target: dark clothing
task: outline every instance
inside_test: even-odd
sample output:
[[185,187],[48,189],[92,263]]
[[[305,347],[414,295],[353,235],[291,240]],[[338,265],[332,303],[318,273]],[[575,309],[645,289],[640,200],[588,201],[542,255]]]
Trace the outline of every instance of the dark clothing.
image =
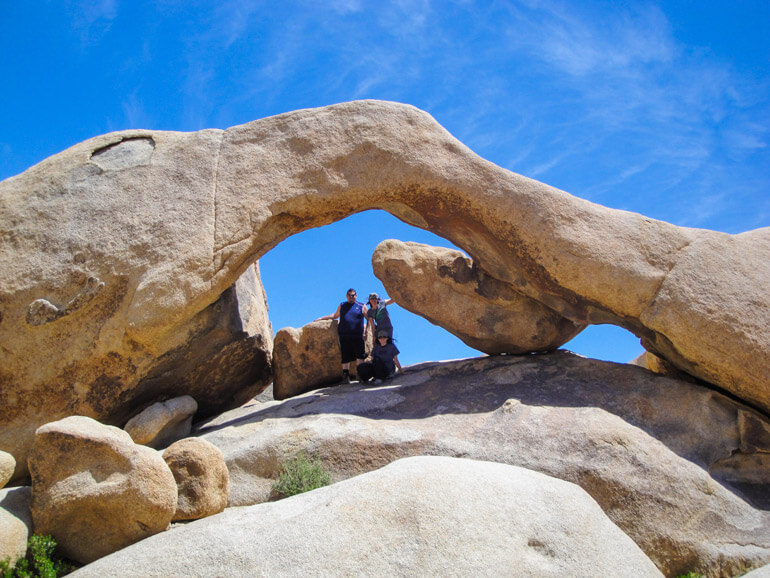
[[367,311],[367,317],[374,322],[375,330],[374,335],[376,340],[379,331],[385,331],[389,337],[393,337],[393,327],[386,306],[381,304],[376,309],[372,308]]
[[357,302],[351,303],[346,301],[340,304],[340,315],[338,325],[338,332],[341,354],[341,361],[343,364],[360,359],[366,359],[365,345],[363,334],[364,323],[363,304]]
[[383,346],[378,343],[375,344],[372,351],[372,355],[373,361],[380,361],[387,370],[388,374],[389,375],[395,372],[395,363],[394,358],[400,353],[397,347],[391,342],[389,342]]
[[382,380],[389,378],[395,371],[395,363],[394,358],[398,355],[399,350],[391,341],[384,346],[382,346],[376,343],[372,351],[372,362],[367,362],[359,364],[356,370],[360,381],[365,382],[373,377]]
[[383,380],[388,378],[390,374],[389,373],[381,360],[374,360],[371,362],[364,362],[359,364],[356,369],[357,374],[360,382],[364,383],[368,381],[372,378],[375,378]]
[[339,334],[339,341],[341,353],[341,363],[348,363],[356,360],[357,359],[365,359],[366,357],[365,344],[362,335],[345,335]]
[[345,335],[350,336],[355,335],[362,336],[364,327],[363,304],[358,302],[350,303],[346,301],[340,304],[340,315],[338,327],[338,332],[340,336]]

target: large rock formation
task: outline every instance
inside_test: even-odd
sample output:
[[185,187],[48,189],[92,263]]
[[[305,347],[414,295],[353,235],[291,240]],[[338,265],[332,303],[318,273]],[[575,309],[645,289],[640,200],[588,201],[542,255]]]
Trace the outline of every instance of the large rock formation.
[[227,576],[472,576],[512,575],[521,576],[662,576],[642,551],[606,517],[594,501],[577,486],[520,468],[487,462],[435,457],[402,459],[380,470],[335,485],[270,504],[233,509],[145,541],[77,571],[72,577],[216,576],[226,570]]
[[696,569],[705,576],[732,576],[770,561],[770,498],[766,490],[770,485],[770,421],[753,410],[703,386],[657,375],[635,366],[589,360],[563,351],[540,355],[498,356],[409,367],[409,372],[380,387],[339,386],[298,396],[282,402],[269,402],[232,410],[206,424],[199,433],[222,450],[230,472],[230,505],[244,505],[268,500],[282,461],[300,451],[320,458],[337,481],[370,471],[402,457],[420,455],[458,456],[521,466],[579,484],[599,503],[608,516],[646,552],[664,574],[674,576]]
[[[139,407],[178,394],[192,394],[206,414],[245,400],[246,388],[233,386],[235,373],[210,380],[212,368],[233,368],[232,331],[221,343],[204,339],[219,355],[189,357],[186,343],[218,320],[216,301],[260,256],[290,235],[369,209],[384,209],[408,223],[453,240],[489,276],[542,303],[575,323],[615,323],[642,337],[645,347],[692,375],[718,385],[765,410],[770,410],[770,228],[736,235],[677,227],[632,213],[604,208],[496,166],[475,155],[421,110],[397,103],[363,101],[289,113],[230,128],[185,134],[157,131],[128,131],[91,138],[0,184],[0,303],[0,446],[22,462],[36,426],[66,414],[81,413],[118,424]],[[253,348],[254,383],[269,366],[266,343]]]
[[31,513],[36,534],[52,534],[66,556],[81,563],[87,563],[168,528],[177,507],[177,486],[172,473],[158,452],[145,446],[134,444],[129,435],[121,429],[103,425],[87,417],[73,416],[39,427],[29,461],[32,485]]
[[[157,403],[163,403],[182,394],[188,394],[198,399],[199,416],[211,416],[224,409],[238,406],[266,387],[271,379],[272,329],[268,320],[266,300],[259,276],[258,266],[253,265],[212,304],[182,326],[178,326],[160,343],[151,349],[136,344],[126,337],[123,314],[117,313],[111,318],[92,311],[87,315],[66,317],[43,327],[26,327],[16,337],[4,336],[4,346],[0,348],[0,403],[5,410],[0,417],[0,446],[16,456],[16,479],[27,472],[27,455],[32,443],[34,431],[39,425],[74,414],[94,417],[105,423],[120,425]],[[162,445],[173,440],[169,438],[150,443]],[[29,350],[35,343],[40,347],[33,354]],[[100,327],[94,315],[106,323]],[[174,432],[157,432],[163,437]],[[0,334],[4,322],[0,319]]]
[[553,350],[570,340],[584,328],[584,324],[575,324],[537,301],[525,296],[510,286],[484,273],[472,261],[456,250],[394,240],[385,240],[378,245],[372,257],[373,272],[382,282],[388,293],[400,306],[421,316],[454,334],[469,346],[489,354],[510,353],[515,354]]
[[[273,394],[275,399],[283,399],[321,387],[340,383],[342,378],[341,367],[341,355],[336,320],[313,321],[301,328],[288,327],[279,330],[275,335],[273,353],[273,369],[274,373]],[[349,367],[351,377],[356,378],[356,362],[351,362]],[[368,333],[366,341],[367,350],[372,351],[372,336]]]

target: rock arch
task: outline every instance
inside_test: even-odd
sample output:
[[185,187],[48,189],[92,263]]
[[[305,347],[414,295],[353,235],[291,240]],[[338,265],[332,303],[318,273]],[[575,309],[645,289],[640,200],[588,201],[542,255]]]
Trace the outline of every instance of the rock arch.
[[[770,410],[770,228],[736,235],[678,227],[631,213],[602,207],[503,169],[481,158],[449,134],[428,114],[408,105],[376,101],[358,101],[317,109],[297,111],[226,129],[194,132],[127,131],[91,138],[0,184],[0,385],[0,404],[8,409],[0,424],[0,449],[16,450],[43,419],[77,412],[114,422],[159,358],[175,350],[201,324],[200,317],[258,258],[288,236],[369,209],[384,209],[405,222],[443,236],[468,253],[484,272],[577,323],[615,323],[641,337],[645,347],[687,372],[730,391],[766,411]],[[49,302],[52,320],[37,325],[26,322],[32,305]],[[79,299],[93,278],[103,285]]]

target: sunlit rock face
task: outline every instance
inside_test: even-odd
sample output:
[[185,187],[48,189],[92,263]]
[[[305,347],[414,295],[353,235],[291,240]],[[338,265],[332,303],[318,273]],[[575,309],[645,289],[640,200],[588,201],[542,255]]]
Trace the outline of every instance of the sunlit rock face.
[[420,364],[378,386],[341,385],[300,395],[281,402],[256,403],[231,410],[201,425],[196,433],[221,449],[231,474],[230,506],[240,506],[268,501],[283,460],[300,452],[320,458],[335,482],[360,475],[407,456],[455,456],[521,466],[578,484],[598,502],[606,514],[644,550],[666,576],[679,576],[696,568],[705,576],[733,576],[770,562],[770,420],[754,410],[703,385],[662,376],[635,366],[587,359],[563,350],[540,355],[485,356],[471,359]]
[[511,286],[485,274],[459,251],[415,243],[406,243],[395,240],[385,240],[378,245],[372,259],[374,273],[382,282],[388,294],[402,307],[453,333],[469,346],[488,354],[512,353],[516,354],[554,350],[577,335],[586,326],[575,324],[539,302],[513,290]]
[[178,493],[174,476],[159,452],[142,445],[134,444],[129,434],[118,428],[101,424],[87,417],[72,416],[46,425],[37,430],[29,462],[32,483],[30,509],[35,530],[40,534],[51,534],[67,557],[85,564],[167,529],[176,509]]
[[147,577],[148,570],[157,576],[361,576],[486,576],[506,574],[525,576],[616,576],[620,564],[623,573],[641,578],[663,576],[637,545],[617,528],[586,493],[572,484],[518,467],[446,457],[420,457],[401,460],[379,470],[347,481],[270,504],[228,510],[217,517],[187,524],[100,560],[77,571],[79,577]]
[[[359,101],[271,117],[228,129],[195,132],[127,131],[89,139],[0,184],[0,407],[0,448],[13,454],[22,465],[36,426],[67,415],[83,414],[120,425],[143,405],[189,393],[205,413],[240,404],[270,380],[270,333],[267,329],[244,337],[253,354],[248,388],[231,380],[243,373],[232,364],[245,357],[232,342],[244,334],[229,313],[244,309],[223,294],[266,252],[288,236],[369,209],[383,209],[408,223],[445,237],[466,252],[486,275],[541,303],[576,324],[614,322],[641,337],[646,348],[686,372],[717,385],[763,409],[770,411],[770,228],[734,235],[678,227],[631,213],[599,206],[486,162],[454,138],[428,114],[405,104]],[[209,331],[225,336],[221,342],[203,338],[216,354],[186,356],[187,343]]]
[[[275,335],[273,353],[273,394],[275,399],[282,400],[321,387],[340,383],[342,378],[341,353],[338,334],[338,322],[334,320],[322,320],[309,323],[300,328],[285,327],[279,330]],[[352,361],[349,365],[350,377],[357,378],[356,363]],[[369,332],[365,341],[367,352],[372,350],[372,336]]]

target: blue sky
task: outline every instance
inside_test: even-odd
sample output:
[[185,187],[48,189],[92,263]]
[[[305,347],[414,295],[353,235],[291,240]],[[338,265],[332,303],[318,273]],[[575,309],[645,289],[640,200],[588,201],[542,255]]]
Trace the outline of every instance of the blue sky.
[[[230,126],[288,111],[368,97],[405,102],[425,110],[476,153],[498,165],[606,206],[628,210],[680,225],[736,233],[770,225],[770,2],[759,0],[712,2],[509,1],[353,0],[308,1],[76,0],[0,0],[0,76],[3,80],[0,113],[0,179],[4,179],[84,139],[110,131],[134,128],[186,131]],[[288,239],[260,261],[274,329],[304,324],[335,309],[351,285],[362,295],[384,290],[371,271],[370,257],[378,241],[389,238],[451,246],[446,240],[405,225],[383,212],[368,212]],[[476,355],[450,334],[394,305],[390,307],[403,364]],[[616,328],[594,327],[565,346],[587,356],[626,362],[642,351],[635,337]]]

